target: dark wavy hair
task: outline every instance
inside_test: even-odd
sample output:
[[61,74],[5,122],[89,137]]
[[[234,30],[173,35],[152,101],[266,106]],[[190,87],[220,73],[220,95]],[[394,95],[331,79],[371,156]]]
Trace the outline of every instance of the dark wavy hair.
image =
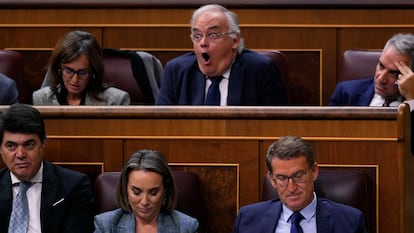
[[0,120],[0,143],[4,142],[3,141],[4,132],[6,131],[14,133],[37,134],[42,142],[43,144],[46,139],[46,135],[44,122],[39,111],[35,108],[29,105],[16,103],[12,105],[7,109],[2,112]]
[[69,63],[77,59],[82,55],[85,55],[90,63],[91,77],[86,88],[86,94],[97,100],[101,101],[104,99],[100,94],[107,88],[103,83],[104,70],[102,50],[97,40],[91,33],[82,31],[71,31],[59,39],[49,59],[48,69],[49,81],[49,85],[53,93],[60,99],[66,99],[67,91],[64,86],[62,76],[59,72],[61,68],[61,64]]

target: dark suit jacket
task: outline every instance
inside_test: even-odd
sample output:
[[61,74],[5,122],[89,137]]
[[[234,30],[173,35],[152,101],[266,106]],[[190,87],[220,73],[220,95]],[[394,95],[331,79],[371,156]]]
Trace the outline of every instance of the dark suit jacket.
[[[237,55],[236,59],[232,66],[229,79],[227,105],[265,106],[276,105],[287,105],[287,98],[280,73],[273,62],[268,58],[255,52],[248,50],[244,50],[241,54]],[[191,52],[178,57],[168,62],[164,70],[160,91],[156,104],[161,105],[204,105],[206,76],[199,70],[195,54]]]
[[19,95],[17,87],[15,81],[4,75],[0,73],[0,104],[5,105],[10,105],[14,103],[18,102],[18,97]]
[[[44,160],[41,205],[41,223],[42,233],[88,233],[93,232],[94,202],[90,183],[89,179],[86,175],[60,167],[45,161]],[[12,188],[10,172],[6,167],[0,171],[0,209],[2,214],[0,216],[0,233],[7,233],[8,229],[9,221],[12,209]],[[52,205],[63,198],[65,199],[54,206]]]
[[370,103],[373,97],[375,92],[374,83],[374,78],[367,78],[369,79],[350,80],[341,82],[337,85],[335,90],[331,98],[329,105],[334,106],[369,106]]
[[[367,232],[362,212],[352,207],[341,204],[322,198],[318,198],[317,203],[316,215],[317,233],[363,233]],[[250,233],[254,232],[267,233],[274,233],[282,211],[282,203],[277,199],[253,204],[241,208],[238,216],[234,224],[233,233]]]

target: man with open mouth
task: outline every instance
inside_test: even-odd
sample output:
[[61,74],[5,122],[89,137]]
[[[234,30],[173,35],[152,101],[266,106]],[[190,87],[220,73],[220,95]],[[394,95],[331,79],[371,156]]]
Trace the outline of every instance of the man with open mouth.
[[171,60],[166,64],[161,82],[161,89],[156,104],[161,105],[217,105],[224,106],[231,105],[260,106],[287,105],[287,98],[280,72],[270,59],[253,51],[244,48],[237,15],[220,5],[210,4],[201,7],[194,12],[190,22],[191,26],[191,32],[190,37],[193,43],[193,52],[187,53]]

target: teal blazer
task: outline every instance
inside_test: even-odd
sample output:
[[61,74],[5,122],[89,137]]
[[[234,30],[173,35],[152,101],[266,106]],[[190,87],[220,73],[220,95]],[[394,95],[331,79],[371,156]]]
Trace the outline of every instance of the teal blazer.
[[[125,211],[119,208],[115,210],[102,213],[94,217],[95,233],[135,233],[135,223],[134,214]],[[199,225],[197,219],[191,217],[185,214],[175,210],[170,213],[160,213],[158,220],[158,233],[197,233]]]

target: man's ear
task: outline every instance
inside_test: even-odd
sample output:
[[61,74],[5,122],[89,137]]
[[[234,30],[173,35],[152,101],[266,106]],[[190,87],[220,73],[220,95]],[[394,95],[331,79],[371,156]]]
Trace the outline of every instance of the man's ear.
[[276,183],[271,172],[269,171],[267,174],[269,180],[271,184],[275,189],[276,187]]
[[315,161],[315,163],[312,169],[313,179],[313,181],[316,181],[317,178],[319,173],[319,167],[317,163]]
[[237,49],[239,46],[241,42],[241,39],[239,34],[237,34],[236,38],[232,38],[233,42],[232,48],[235,49]]

